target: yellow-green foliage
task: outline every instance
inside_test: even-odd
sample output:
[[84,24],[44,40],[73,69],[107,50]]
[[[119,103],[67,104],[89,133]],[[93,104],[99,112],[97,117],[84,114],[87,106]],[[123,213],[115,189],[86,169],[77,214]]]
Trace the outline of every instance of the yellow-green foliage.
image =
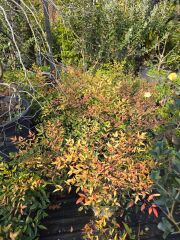
[[30,168],[26,168],[26,164],[22,163],[13,165],[15,163],[5,163],[1,162],[0,167],[0,179],[1,183],[0,196],[0,220],[1,224],[0,229],[0,239],[4,240],[7,239],[15,240],[16,239],[34,239],[37,235],[38,229],[42,229],[41,220],[47,215],[45,211],[47,208],[49,202],[48,195],[45,190],[45,181],[39,176],[35,172],[31,172]]
[[[45,154],[47,156],[41,155],[41,160],[48,157],[55,169],[60,175],[65,176],[64,171],[66,171],[66,177],[64,177],[64,182],[69,191],[73,185],[81,192],[78,202],[82,202],[83,205],[92,207],[98,220],[94,222],[93,228],[99,231],[99,237],[104,231],[108,233],[106,238],[120,236],[123,233],[116,230],[112,232],[110,221],[114,227],[115,220],[114,215],[118,210],[123,215],[125,209],[130,200],[138,201],[140,199],[144,199],[150,192],[150,188],[152,184],[149,174],[155,163],[148,154],[152,139],[148,134],[148,130],[158,125],[156,110],[157,110],[156,102],[157,94],[155,87],[151,84],[144,83],[139,80],[125,79],[129,77],[121,76],[117,79],[106,77],[96,76],[94,77],[80,72],[70,67],[69,73],[59,87],[59,94],[45,106],[42,115],[45,119],[41,128],[45,137],[41,140],[41,144],[48,149]],[[62,189],[65,187],[58,184],[58,189]],[[115,224],[119,229],[119,224]]]
[[[124,239],[131,234],[126,232],[128,227],[125,223],[127,214],[125,210],[134,204],[145,200],[151,193],[151,188],[153,183],[150,177],[151,170],[155,168],[156,164],[149,153],[153,140],[150,130],[159,126],[162,122],[157,114],[158,106],[156,102],[158,98],[158,93],[154,85],[126,76],[120,74],[114,77],[97,75],[97,77],[82,73],[76,69],[69,67],[67,72],[63,74],[60,84],[54,89],[47,86],[40,89],[41,93],[45,97],[41,99],[43,107],[42,113],[39,119],[40,123],[37,127],[39,133],[37,136],[31,135],[29,141],[20,141],[20,151],[14,163],[19,164],[23,161],[21,168],[28,169],[35,173],[41,181],[46,181],[56,186],[56,191],[70,190],[75,187],[79,196],[77,203],[81,203],[83,208],[92,208],[96,217],[90,224],[85,226],[85,239]],[[117,222],[117,216],[121,216],[124,222]],[[37,76],[39,84],[43,80]],[[12,216],[10,212],[10,221]]]

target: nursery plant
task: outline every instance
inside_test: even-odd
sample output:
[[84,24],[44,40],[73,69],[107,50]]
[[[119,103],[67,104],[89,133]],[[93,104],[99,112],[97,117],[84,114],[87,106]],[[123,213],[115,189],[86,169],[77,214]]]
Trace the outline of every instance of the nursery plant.
[[[17,233],[17,239],[22,239],[25,235],[29,240],[38,235],[38,228],[42,228],[41,223],[48,206],[48,194],[45,186],[54,185],[57,192],[70,191],[75,188],[78,195],[77,204],[81,204],[81,209],[92,209],[94,213],[94,219],[84,227],[84,239],[124,239],[136,236],[136,232],[129,231],[130,215],[128,209],[134,205],[142,206],[145,201],[149,203],[141,208],[152,209],[154,217],[158,217],[157,205],[152,201],[159,196],[152,192],[153,184],[151,177],[151,172],[158,167],[156,159],[151,156],[150,151],[155,141],[153,129],[157,129],[166,121],[158,112],[163,108],[158,102],[160,101],[158,89],[155,84],[145,82],[122,74],[111,78],[106,74],[94,76],[82,73],[75,69],[70,73],[65,72],[58,91],[47,86],[39,91],[45,96],[41,100],[43,107],[42,112],[37,121],[37,135],[30,133],[28,140],[14,139],[21,148],[12,163],[2,163],[3,185],[1,197],[2,206],[1,219],[2,224],[1,231],[2,236],[10,236],[10,232]],[[23,182],[18,182],[17,186],[18,190],[23,185],[23,195],[18,196],[8,195],[7,191],[20,178]],[[14,180],[3,178],[6,172],[12,176]],[[16,210],[20,205],[25,206],[23,212]],[[17,197],[17,206],[11,204]],[[9,211],[9,218],[3,218]],[[7,228],[12,221],[17,222]],[[38,184],[33,189],[34,181]],[[29,198],[29,193],[36,197]],[[31,220],[26,221],[28,216]],[[39,82],[43,81],[40,77]],[[37,213],[38,217],[34,218]]]

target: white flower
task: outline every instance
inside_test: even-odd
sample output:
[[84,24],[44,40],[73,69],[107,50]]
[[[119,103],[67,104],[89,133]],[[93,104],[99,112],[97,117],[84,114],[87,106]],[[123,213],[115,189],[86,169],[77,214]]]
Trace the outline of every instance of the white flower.
[[149,92],[145,92],[144,95],[145,98],[147,98],[151,97],[152,94]]

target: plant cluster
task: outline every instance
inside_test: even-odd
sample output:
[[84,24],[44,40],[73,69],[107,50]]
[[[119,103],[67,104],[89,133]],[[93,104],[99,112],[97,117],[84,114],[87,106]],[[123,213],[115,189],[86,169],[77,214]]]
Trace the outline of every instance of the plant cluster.
[[[81,204],[80,210],[91,208],[95,214],[91,222],[84,227],[84,239],[131,239],[136,238],[136,233],[129,228],[130,218],[130,207],[137,206],[138,211],[146,211],[158,218],[158,206],[165,213],[164,220],[159,224],[159,228],[164,231],[165,238],[170,232],[178,231],[178,224],[174,214],[177,203],[178,189],[178,149],[172,149],[172,136],[179,136],[179,128],[177,124],[179,116],[178,106],[179,102],[177,95],[179,79],[172,73],[166,83],[159,84],[149,83],[121,74],[114,69],[110,70],[99,70],[96,76],[85,74],[71,67],[68,72],[64,72],[61,83],[55,89],[44,84],[44,88],[38,88],[38,84],[42,85],[43,78],[40,73],[40,69],[34,67],[36,74],[36,86],[39,92],[38,99],[43,107],[41,115],[37,118],[37,134],[30,133],[29,139],[13,139],[19,146],[20,152],[13,157],[11,162],[1,164],[1,175],[2,187],[0,197],[1,210],[0,214],[1,224],[1,237],[13,239],[34,239],[38,234],[38,229],[43,228],[41,222],[49,205],[47,188],[50,184],[55,187],[56,191],[70,191],[75,188],[78,195],[77,204]],[[167,125],[174,126],[169,147],[160,148],[156,147],[152,156],[151,151],[156,139],[160,140],[167,136]]]
[[[79,196],[77,203],[81,203],[83,208],[89,207],[93,209],[95,215],[95,219],[86,229],[92,228],[87,234],[86,239],[94,239],[95,237],[101,239],[120,239],[123,235],[123,226],[122,221],[126,221],[126,209],[130,201],[137,203],[140,199],[144,199],[151,194],[151,187],[153,183],[150,177],[151,170],[155,167],[156,163],[150,155],[149,150],[153,141],[151,129],[158,126],[162,122],[158,118],[157,111],[158,107],[156,101],[158,94],[153,84],[144,83],[139,80],[125,80],[123,75],[117,79],[97,76],[93,77],[74,70],[73,75],[65,73],[64,80],[59,87],[60,91],[56,91],[52,92],[52,88],[45,90],[47,99],[44,103],[44,107],[37,127],[38,131],[37,139],[25,141],[20,141],[20,151],[14,163],[18,161],[18,168],[11,166],[18,182],[19,176],[19,170],[25,168],[29,174],[22,172],[22,182],[24,177],[30,178],[34,182],[34,176],[38,176],[41,188],[45,182],[55,185],[57,190],[62,191],[66,189],[70,190],[75,187]],[[18,204],[22,201],[22,206],[26,206],[27,214],[20,213],[19,220],[31,215],[30,199],[28,194],[36,195],[36,191],[32,191],[27,181],[25,184],[24,197],[22,200],[17,200]],[[8,179],[8,183],[5,181],[4,193],[7,198],[7,206],[5,203],[1,213],[4,217],[4,210],[9,211],[9,204],[13,195],[6,195],[7,187],[14,185],[15,180]],[[32,238],[36,232],[30,233],[23,228],[23,232]],[[14,211],[9,212],[10,217],[6,221],[12,222]],[[40,205],[40,217],[42,208],[48,205]],[[2,218],[3,223],[2,226],[7,226],[4,218]],[[118,221],[119,216],[122,220],[119,223]],[[15,212],[18,207],[14,206]],[[22,230],[18,228],[15,232]],[[19,187],[23,185],[21,181]],[[17,225],[12,224],[13,228]],[[32,210],[37,210],[36,207]]]
[[46,215],[47,217],[46,210],[49,202],[48,195],[45,189],[46,184],[45,183],[40,176],[32,171],[23,164],[5,163],[1,161],[0,168],[0,179],[1,183],[0,198],[0,220],[1,224],[0,229],[0,239],[9,239],[13,240],[18,239],[35,239],[37,235],[38,230],[45,228],[41,225],[41,221]]
[[178,29],[179,21],[179,17],[178,2],[169,0],[157,1],[146,0],[142,1],[136,0],[115,0],[111,2],[107,0],[90,1],[88,0],[63,0],[44,1],[34,0],[33,3],[24,0],[18,1],[12,0],[10,1],[0,1],[1,5],[0,10],[0,36],[1,42],[0,46],[1,54],[1,58],[7,67],[15,69],[17,67],[29,68],[35,63],[39,65],[45,65],[49,63],[52,69],[53,65],[58,62],[77,65],[85,70],[90,69],[97,71],[101,64],[119,62],[122,66],[124,71],[137,73],[141,65],[149,63],[155,64],[159,70],[164,67],[174,69],[179,69],[179,33]]
[[180,155],[180,128],[179,124],[180,116],[180,104],[179,93],[180,95],[179,83],[180,79],[178,78],[176,74],[170,73],[169,78],[170,82],[165,84],[173,91],[173,95],[166,99],[167,102],[161,110],[160,113],[163,118],[166,119],[166,124],[160,127],[158,134],[158,140],[155,145],[153,149],[152,154],[153,158],[157,161],[158,165],[152,172],[151,176],[154,183],[153,188],[160,193],[160,197],[155,203],[161,210],[163,214],[161,221],[158,225],[158,227],[163,233],[163,237],[164,239],[170,234],[180,233],[179,213],[180,195]]
[[[116,61],[120,62],[125,71],[136,72],[141,65],[146,61],[150,61],[157,65],[159,71],[163,66],[176,68],[178,67],[179,51],[179,33],[177,29],[178,23],[178,5],[174,2],[166,0],[157,2],[149,0],[141,1],[134,1],[117,0],[110,2],[106,0],[94,1],[89,2],[88,0],[80,1],[68,0],[70,1],[60,1],[59,5],[61,13],[58,21],[54,23],[54,44],[61,46],[62,59],[65,63],[78,64],[85,69],[92,68],[97,70],[102,63],[112,63]],[[56,51],[57,55],[60,52]]]

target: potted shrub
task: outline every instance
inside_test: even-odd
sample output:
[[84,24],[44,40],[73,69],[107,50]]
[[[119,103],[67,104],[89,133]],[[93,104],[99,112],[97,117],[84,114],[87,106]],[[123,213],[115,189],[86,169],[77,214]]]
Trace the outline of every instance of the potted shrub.
[[[10,152],[15,150],[11,141],[10,138],[14,136],[20,136],[20,135],[24,137],[28,134],[30,127],[31,122],[30,121],[30,106],[27,100],[23,98],[20,94],[18,94],[16,89],[15,87],[5,83],[0,83],[0,152],[2,153],[6,152],[7,154]],[[4,158],[4,154],[0,154],[3,156]]]

